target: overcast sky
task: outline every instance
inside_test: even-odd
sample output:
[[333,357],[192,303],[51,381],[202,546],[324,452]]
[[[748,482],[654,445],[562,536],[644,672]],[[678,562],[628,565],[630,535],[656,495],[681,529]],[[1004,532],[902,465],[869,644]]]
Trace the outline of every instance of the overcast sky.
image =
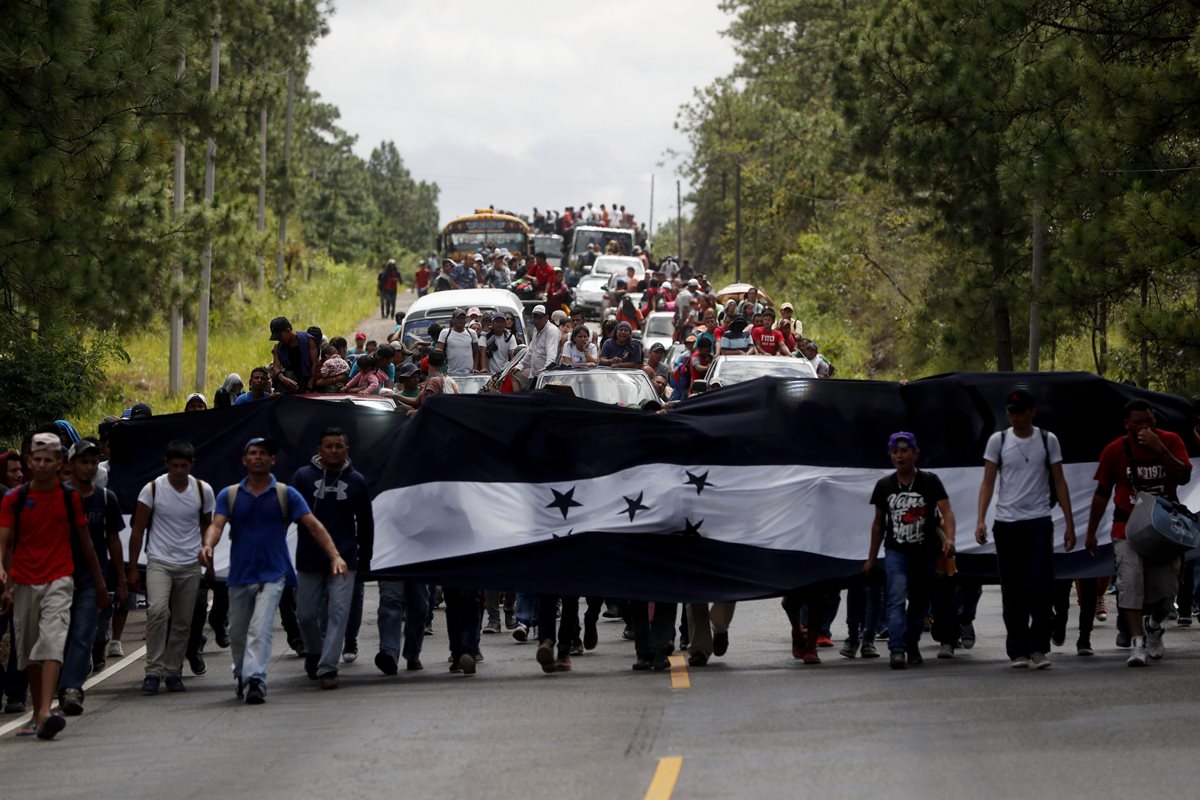
[[309,84],[342,111],[342,127],[359,137],[356,151],[365,158],[381,140],[392,139],[415,178],[439,184],[441,221],[490,205],[529,213],[531,207],[559,209],[585,201],[625,204],[642,222],[648,219],[651,174],[656,175],[654,225],[675,214],[675,163],[666,158],[667,150],[684,150],[687,140],[673,128],[678,108],[700,87],[731,70],[735,59],[731,44],[719,34],[729,22],[713,0],[611,0],[602,3],[438,1],[337,0],[330,33],[315,49]]

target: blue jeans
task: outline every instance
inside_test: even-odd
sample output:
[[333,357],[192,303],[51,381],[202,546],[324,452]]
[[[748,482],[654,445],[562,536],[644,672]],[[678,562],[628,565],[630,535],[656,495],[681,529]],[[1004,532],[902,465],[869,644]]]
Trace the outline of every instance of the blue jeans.
[[70,614],[70,619],[58,690],[70,688],[82,690],[83,685],[92,669],[92,650],[99,624],[96,589],[91,577],[77,578]]
[[346,645],[343,652],[348,652],[356,648],[358,635],[361,627],[365,589],[365,585],[361,582],[355,582],[345,633],[345,639]]
[[377,621],[381,650],[397,660],[401,657],[400,640],[403,626],[403,658],[407,661],[419,658],[423,644],[425,622],[427,615],[428,592],[426,585],[404,580],[380,578],[378,582],[379,590],[379,603]]
[[847,639],[874,643],[884,605],[884,588],[887,582],[883,571],[876,567],[869,573],[852,579],[847,589],[846,604]]
[[232,670],[235,677],[262,682],[264,694],[266,690],[266,675],[271,656],[274,621],[287,578],[280,578],[275,581],[261,584],[233,585],[228,586],[230,604],[229,613],[229,630],[231,653],[233,660]]
[[535,624],[537,618],[538,602],[538,595],[532,594],[517,591],[515,605],[515,616],[518,623],[530,628]]
[[923,631],[924,619],[930,608],[930,594],[934,572],[934,560],[932,554],[926,552],[908,553],[889,548],[885,553],[885,566],[887,578],[887,606],[889,631],[888,646],[890,652],[915,652]]
[[306,654],[319,656],[317,675],[337,674],[355,585],[353,571],[341,576],[322,573],[299,571],[297,575],[297,610],[298,622]]

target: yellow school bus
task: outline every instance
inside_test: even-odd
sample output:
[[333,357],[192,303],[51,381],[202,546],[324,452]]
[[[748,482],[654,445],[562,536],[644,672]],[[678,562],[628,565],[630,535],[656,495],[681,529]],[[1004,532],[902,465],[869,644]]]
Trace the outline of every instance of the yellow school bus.
[[496,213],[489,209],[481,209],[472,214],[456,218],[447,224],[438,238],[437,249],[443,258],[448,257],[460,262],[485,248],[492,250],[504,248],[513,253],[529,254],[530,228],[522,219],[511,215]]

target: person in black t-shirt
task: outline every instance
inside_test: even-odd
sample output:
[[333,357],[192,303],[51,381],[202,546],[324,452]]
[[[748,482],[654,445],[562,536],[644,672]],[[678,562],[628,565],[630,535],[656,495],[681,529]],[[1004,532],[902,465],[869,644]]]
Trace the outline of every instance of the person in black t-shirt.
[[[906,664],[918,665],[923,662],[918,646],[930,598],[935,564],[939,557],[953,553],[954,516],[943,484],[935,474],[916,470],[919,453],[915,436],[907,432],[896,432],[889,437],[888,448],[895,472],[876,483],[870,502],[876,510],[871,532],[871,548],[863,570],[868,573],[874,566],[880,545],[885,545],[885,567],[887,578],[887,606],[889,638],[890,664],[893,669],[904,669]],[[943,537],[939,529],[939,514],[949,534]]]

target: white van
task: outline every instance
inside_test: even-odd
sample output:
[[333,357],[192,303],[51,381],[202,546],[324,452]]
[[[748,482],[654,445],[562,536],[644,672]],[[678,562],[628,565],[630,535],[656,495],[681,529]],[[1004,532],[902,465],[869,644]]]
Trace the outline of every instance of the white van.
[[430,343],[428,329],[434,322],[445,328],[449,327],[455,309],[460,308],[467,310],[474,307],[483,312],[511,313],[514,319],[514,329],[519,345],[527,342],[522,302],[513,292],[503,289],[468,289],[446,290],[431,293],[417,299],[410,307],[405,317],[402,341],[409,348],[418,343]]

